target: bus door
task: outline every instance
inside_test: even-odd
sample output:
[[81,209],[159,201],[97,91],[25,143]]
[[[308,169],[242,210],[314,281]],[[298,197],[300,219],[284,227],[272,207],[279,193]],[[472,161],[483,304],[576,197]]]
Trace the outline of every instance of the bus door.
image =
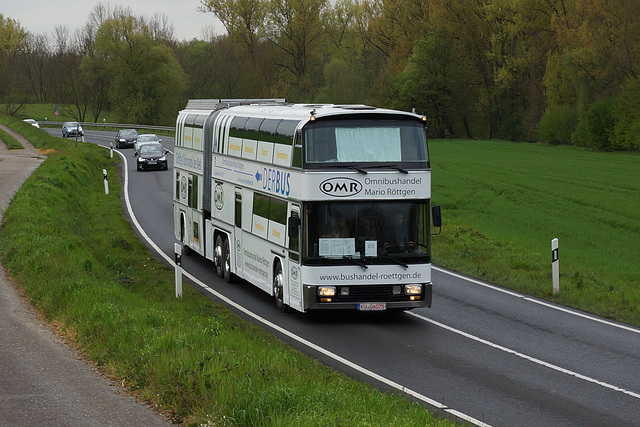
[[303,310],[302,295],[302,281],[300,275],[301,271],[300,267],[301,239],[301,224],[300,207],[291,203],[288,218],[287,234],[289,238],[288,241],[289,265],[285,267],[284,273],[287,278],[284,294],[284,300],[286,304],[298,310]]
[[242,189],[236,187],[235,190],[234,217],[234,231],[235,241],[233,242],[235,255],[235,274],[243,278],[242,269],[243,264],[242,260],[243,244],[242,219]]

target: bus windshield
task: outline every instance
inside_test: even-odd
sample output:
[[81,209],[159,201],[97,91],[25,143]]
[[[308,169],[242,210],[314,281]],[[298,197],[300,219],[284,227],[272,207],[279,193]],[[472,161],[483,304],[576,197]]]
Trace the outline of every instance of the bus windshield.
[[395,202],[311,202],[305,204],[306,234],[303,239],[303,264],[342,264],[351,260],[362,260],[366,263],[390,263],[390,258],[406,263],[430,262],[428,202]]
[[303,141],[306,165],[310,167],[321,167],[329,163],[385,163],[392,162],[428,166],[428,158],[426,134],[424,124],[416,120],[382,119],[358,119],[356,120],[317,120],[306,125],[303,132]]

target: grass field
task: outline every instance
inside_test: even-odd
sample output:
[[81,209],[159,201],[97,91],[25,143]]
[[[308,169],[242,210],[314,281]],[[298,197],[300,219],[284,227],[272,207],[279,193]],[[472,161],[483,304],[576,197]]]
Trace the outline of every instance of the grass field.
[[[570,147],[496,141],[430,140],[433,174],[433,201],[442,206],[444,224],[442,235],[434,237],[434,262],[501,285],[611,318],[640,326],[640,155],[625,153],[596,153]],[[560,271],[560,294],[552,297],[551,260],[551,241],[554,237],[559,239]]]
[[403,396],[385,393],[325,366],[293,349],[263,330],[245,321],[188,286],[184,286],[182,299],[175,299],[173,270],[160,263],[137,238],[123,213],[117,180],[110,181],[110,196],[104,194],[102,168],[107,169],[109,176],[118,177],[118,158],[110,159],[107,151],[92,144],[75,145],[73,141],[50,137],[43,131],[0,115],[0,120],[28,137],[36,147],[49,150],[48,158],[25,182],[5,212],[0,232],[0,252],[3,264],[25,291],[30,301],[53,324],[79,346],[84,355],[129,390],[181,423],[188,425],[255,426],[351,426],[374,425],[397,426],[451,426],[457,424],[436,417],[422,406]]

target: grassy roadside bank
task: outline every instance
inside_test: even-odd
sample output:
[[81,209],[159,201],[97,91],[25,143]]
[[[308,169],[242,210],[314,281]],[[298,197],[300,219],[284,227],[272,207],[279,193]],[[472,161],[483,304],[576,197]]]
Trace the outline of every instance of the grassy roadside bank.
[[99,368],[120,380],[126,388],[182,423],[205,425],[346,425],[455,425],[449,421],[435,418],[430,412],[405,397],[388,394],[349,378],[303,355],[185,285],[182,300],[174,299],[173,271],[156,260],[137,238],[123,214],[119,198],[119,185],[112,180],[110,195],[105,197],[102,175],[104,167],[112,177],[118,176],[117,159],[109,159],[106,151],[91,144],[80,144],[49,136],[44,132],[0,115],[0,121],[24,135],[38,148],[49,150],[48,158],[23,185],[4,214],[0,235],[0,251],[2,263],[21,285],[31,302],[53,324],[70,337]]
[[0,129],[0,141],[5,145],[8,150],[15,150],[24,149],[24,148],[21,143],[14,138],[9,134],[2,129]]

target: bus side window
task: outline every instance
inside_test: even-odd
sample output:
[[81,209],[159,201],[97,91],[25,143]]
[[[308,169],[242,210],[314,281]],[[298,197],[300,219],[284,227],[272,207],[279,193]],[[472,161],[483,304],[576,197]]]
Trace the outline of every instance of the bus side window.
[[192,208],[197,209],[199,208],[198,203],[198,194],[199,188],[198,190],[199,180],[197,175],[189,174],[188,182],[188,186],[187,205]]
[[242,195],[241,193],[237,191],[235,195],[235,227],[240,228],[242,227]]
[[175,200],[180,200],[180,172],[178,171],[176,171],[176,177],[175,196]]

